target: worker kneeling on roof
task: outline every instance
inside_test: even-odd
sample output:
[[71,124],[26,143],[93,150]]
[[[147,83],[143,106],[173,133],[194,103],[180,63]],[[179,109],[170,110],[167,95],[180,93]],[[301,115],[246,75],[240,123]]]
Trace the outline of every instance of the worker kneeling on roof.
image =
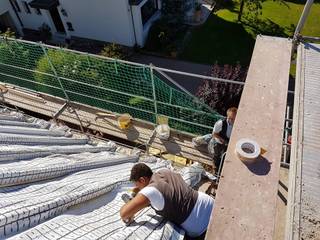
[[146,164],[140,163],[134,165],[131,171],[130,180],[134,182],[137,190],[140,190],[135,197],[121,208],[120,213],[122,220],[128,223],[133,221],[134,215],[143,208],[150,206],[160,215],[183,228],[189,237],[197,237],[205,233],[208,226],[213,206],[213,200],[211,197],[204,193],[196,191],[187,185],[180,174],[175,173],[168,169],[162,169],[154,173],[152,171]]
[[207,134],[203,136],[196,137],[192,139],[193,145],[198,146],[204,144],[208,144],[208,152],[213,155],[213,159],[216,167],[216,171],[218,171],[220,165],[220,171],[222,167],[221,159],[223,155],[227,150],[227,148],[231,134],[233,126],[236,116],[237,112],[237,108],[232,107],[227,110],[227,117],[216,122],[214,126],[212,134]]

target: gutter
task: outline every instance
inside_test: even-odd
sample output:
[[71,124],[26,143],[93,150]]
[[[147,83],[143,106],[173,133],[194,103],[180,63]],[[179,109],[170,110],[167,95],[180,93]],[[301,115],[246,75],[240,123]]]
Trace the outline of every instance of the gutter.
[[16,17],[17,17],[19,22],[21,26],[21,27],[25,27],[24,26],[21,19],[14,6],[12,2],[12,0],[9,0],[11,6],[15,13]]
[[137,44],[137,40],[135,27],[133,15],[132,10],[132,6],[129,1],[130,9],[130,13],[132,21],[133,30],[134,34],[135,44],[134,43],[135,47]]

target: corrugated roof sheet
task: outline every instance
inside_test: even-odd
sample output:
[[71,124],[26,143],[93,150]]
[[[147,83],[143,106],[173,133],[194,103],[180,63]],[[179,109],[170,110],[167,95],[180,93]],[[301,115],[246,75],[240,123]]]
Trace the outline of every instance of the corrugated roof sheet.
[[293,203],[295,208],[292,239],[308,239],[313,240],[320,239],[320,44],[302,43],[298,49],[297,81],[300,91],[295,93],[298,99],[296,109],[294,120],[298,121],[296,128],[297,135],[295,145],[297,152],[296,156],[293,160],[297,165],[295,179],[295,197]]
[[304,121],[303,130],[302,168],[302,203],[301,208],[302,226],[302,238],[309,239],[320,239],[320,44],[303,44],[303,45],[302,55],[304,53],[304,80],[303,123]]

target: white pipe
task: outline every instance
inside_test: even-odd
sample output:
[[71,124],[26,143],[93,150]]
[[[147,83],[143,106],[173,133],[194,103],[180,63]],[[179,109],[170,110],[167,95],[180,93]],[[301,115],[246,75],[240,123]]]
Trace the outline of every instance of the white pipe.
[[108,143],[100,146],[85,145],[57,146],[28,146],[14,145],[10,145],[10,147],[4,146],[0,146],[0,163],[3,162],[26,160],[35,158],[40,157],[44,157],[55,154],[74,154],[86,152],[90,152],[93,153],[103,151],[115,151],[116,145]]
[[35,123],[23,122],[14,121],[0,120],[0,126],[16,126],[32,128],[41,128],[41,125]]
[[22,184],[59,177],[72,173],[86,170],[99,168],[132,162],[138,162],[138,156],[129,156],[117,153],[109,152],[99,152],[97,153],[82,153],[74,155],[49,156],[44,158],[39,158],[26,162],[21,162],[5,164],[3,165],[4,167],[0,169],[0,186],[5,186]]
[[7,144],[28,145],[73,145],[86,144],[88,143],[88,139],[80,139],[70,138],[60,137],[40,136],[32,136],[26,135],[22,136],[13,134],[1,134],[0,137],[0,144]]
[[4,126],[0,126],[0,133],[9,133],[13,134],[30,135],[46,136],[50,136],[61,137],[66,135],[66,132],[64,131],[55,130],[41,129],[36,129],[21,127]]

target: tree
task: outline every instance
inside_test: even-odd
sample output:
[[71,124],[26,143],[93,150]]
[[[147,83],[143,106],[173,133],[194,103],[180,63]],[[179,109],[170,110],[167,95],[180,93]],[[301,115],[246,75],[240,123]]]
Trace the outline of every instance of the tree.
[[[30,49],[25,46],[18,44],[15,40],[5,39],[0,39],[0,62],[7,65],[0,65],[0,72],[10,75],[22,77],[28,79],[33,79],[33,74],[27,69],[33,69],[35,63],[31,61],[31,56]],[[6,76],[2,76],[2,81],[5,82],[15,84],[19,83],[23,87],[32,87],[32,84],[29,82],[21,80],[17,78]]]
[[250,19],[251,18],[253,19],[251,20],[256,20],[258,16],[262,14],[262,3],[266,0],[241,0],[240,5],[240,7],[238,15],[238,21],[241,21],[242,15],[243,15],[244,5],[246,5],[247,13]]
[[[142,67],[131,66],[114,60],[103,59],[93,56],[89,56],[85,54],[80,54],[58,49],[48,49],[46,55],[42,55],[36,63],[36,71],[33,76],[37,83],[37,90],[43,92],[61,97],[64,97],[63,91],[61,90],[60,81],[71,99],[71,100],[99,107],[105,108],[106,103],[102,101],[94,99],[97,98],[123,104],[139,104],[139,106],[143,104],[137,99],[131,99],[131,97],[125,94],[117,93],[118,91],[136,95],[144,96],[145,92],[145,88],[141,87],[149,83],[149,79],[142,80],[144,77]],[[116,106],[111,104],[107,107],[111,110],[114,110],[110,108]],[[55,75],[52,65],[59,77],[58,79]],[[92,96],[93,98],[86,96]]]
[[240,7],[238,17],[238,21],[241,22],[241,18],[243,13],[244,4],[244,0],[241,0],[240,5]]
[[[205,80],[201,86],[199,87],[196,95],[205,103],[218,112],[223,115],[225,115],[226,111],[229,107],[238,106],[243,88],[242,85],[226,83],[218,81],[212,80]],[[216,62],[212,68],[211,72],[211,76],[214,77],[232,80],[237,81],[244,82],[247,74],[247,69],[242,67],[239,63],[235,66],[229,65],[219,66]]]
[[[76,81],[82,82],[86,82],[90,83],[94,85],[99,85],[98,78],[99,80],[98,73],[95,69],[89,68],[89,63],[85,55],[81,55],[63,51],[54,49],[47,50],[47,55],[43,55],[37,62],[36,71],[33,76],[38,83],[38,90],[49,93],[57,94],[62,97],[64,97],[61,90],[60,91],[55,88],[60,88],[59,82],[55,76],[53,71],[52,66],[54,66],[55,70],[58,74],[63,85],[66,90],[70,90],[79,89],[79,91],[85,94],[86,92]],[[70,79],[74,81],[67,81],[64,79]],[[46,75],[51,74],[52,76]]]

